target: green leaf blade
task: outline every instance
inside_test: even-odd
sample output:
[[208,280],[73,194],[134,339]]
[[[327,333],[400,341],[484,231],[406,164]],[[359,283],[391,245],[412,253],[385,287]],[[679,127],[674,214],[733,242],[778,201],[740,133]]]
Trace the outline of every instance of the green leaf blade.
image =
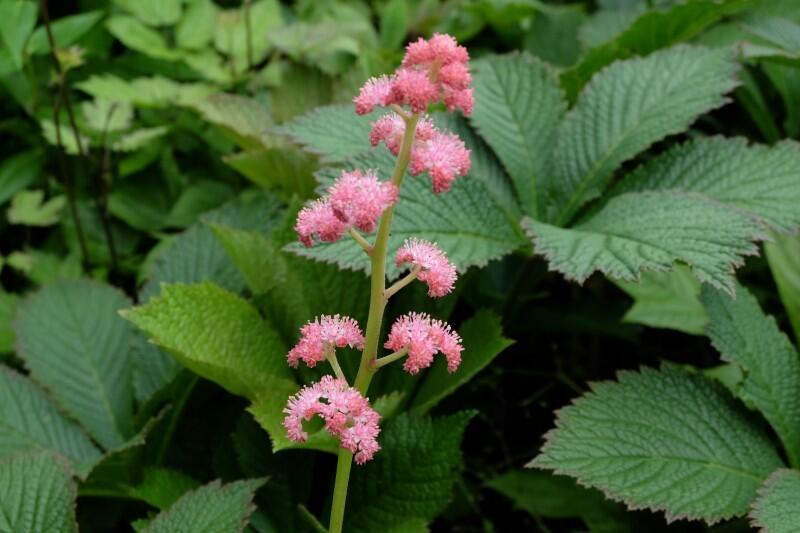
[[754,503],[750,516],[752,526],[761,528],[761,531],[772,533],[796,533],[800,519],[800,474],[797,470],[780,469],[775,472],[765,483],[759,492],[759,497]]

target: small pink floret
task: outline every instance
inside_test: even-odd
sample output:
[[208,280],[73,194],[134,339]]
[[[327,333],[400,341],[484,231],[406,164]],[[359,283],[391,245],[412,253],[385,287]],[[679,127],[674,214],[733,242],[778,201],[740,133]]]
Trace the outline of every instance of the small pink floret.
[[308,323],[300,329],[301,337],[298,343],[290,351],[287,356],[288,364],[295,369],[301,360],[310,367],[314,367],[319,362],[325,360],[326,350],[331,349],[348,347],[363,349],[364,337],[358,324],[353,318],[337,315],[332,316],[323,315]]
[[361,89],[358,96],[353,99],[356,109],[356,114],[363,115],[372,112],[376,107],[389,105],[387,100],[391,91],[393,80],[389,76],[383,75],[384,76],[370,78]]
[[397,251],[395,261],[398,267],[407,262],[421,268],[417,278],[428,285],[428,295],[432,297],[441,297],[451,292],[457,277],[456,268],[447,258],[446,254],[433,243],[424,240],[413,239],[405,241],[404,245]]
[[326,430],[340,441],[340,446],[352,452],[357,464],[362,464],[372,459],[375,453],[381,449],[376,439],[380,432],[379,422],[381,417],[370,405],[368,400],[343,380],[326,375],[318,382],[304,388],[289,398],[287,405],[284,409],[285,416],[283,424],[290,439],[299,442],[305,442],[308,438],[308,434],[303,428],[303,423],[318,414],[324,421]]
[[418,373],[421,369],[429,367],[432,363],[434,355],[438,352],[443,353],[447,361],[447,368],[449,372],[454,372],[460,364],[462,348],[460,336],[455,332],[444,322],[432,319],[429,315],[422,313],[412,313],[399,317],[392,326],[387,340],[384,347],[396,351],[407,348],[409,353],[403,366],[404,370],[413,375]]
[[330,203],[337,217],[345,223],[368,233],[374,232],[378,219],[385,210],[397,200],[399,191],[393,183],[380,181],[374,171],[367,171],[363,173],[357,169],[351,172],[343,172],[338,180],[333,184],[329,190]]
[[315,237],[322,242],[334,242],[340,239],[347,230],[347,225],[337,217],[330,203],[327,198],[321,198],[304,207],[298,214],[297,221],[295,227],[299,240],[305,247],[313,246]]
[[459,137],[454,134],[440,132],[429,139],[415,143],[411,153],[410,171],[413,176],[426,171],[431,176],[433,192],[437,194],[450,190],[455,179],[468,173],[471,166],[470,152]]

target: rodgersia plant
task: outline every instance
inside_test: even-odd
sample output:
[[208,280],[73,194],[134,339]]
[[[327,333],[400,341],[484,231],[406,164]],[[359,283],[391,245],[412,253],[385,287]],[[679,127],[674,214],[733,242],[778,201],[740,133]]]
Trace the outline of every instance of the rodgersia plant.
[[[316,416],[323,418],[326,429],[340,444],[329,531],[338,532],[342,530],[348,483],[353,459],[359,465],[371,460],[379,451],[380,415],[371,407],[367,395],[373,375],[386,365],[404,359],[403,369],[413,375],[430,366],[437,352],[445,355],[448,371],[455,372],[461,361],[461,337],[447,324],[422,313],[412,312],[397,319],[382,345],[381,336],[384,311],[388,300],[415,279],[427,284],[429,297],[441,297],[451,292],[457,277],[456,268],[434,242],[409,238],[393,258],[398,267],[410,267],[409,273],[387,288],[386,283],[388,244],[395,205],[402,200],[400,185],[408,169],[412,175],[429,174],[434,195],[449,191],[455,179],[470,171],[470,152],[456,135],[439,130],[424,114],[429,105],[441,103],[451,112],[459,109],[468,116],[474,107],[468,53],[451,36],[436,34],[429,40],[420,39],[409,45],[401,66],[393,75],[369,79],[354,100],[356,114],[368,114],[378,107],[389,107],[391,112],[374,121],[369,138],[373,147],[383,142],[396,158],[393,174],[385,180],[370,168],[343,172],[322,198],[315,200],[299,212],[295,228],[300,242],[306,247],[347,238],[355,239],[369,258],[371,269],[371,292],[365,334],[353,318],[338,316],[320,316],[301,329],[301,339],[288,355],[288,365],[296,367],[301,361],[311,367],[326,361],[333,372],[289,397],[283,424],[290,439],[301,442],[309,438],[302,424]],[[347,346],[362,350],[358,373],[350,385],[337,359],[337,349]],[[380,344],[393,352],[379,357]]]

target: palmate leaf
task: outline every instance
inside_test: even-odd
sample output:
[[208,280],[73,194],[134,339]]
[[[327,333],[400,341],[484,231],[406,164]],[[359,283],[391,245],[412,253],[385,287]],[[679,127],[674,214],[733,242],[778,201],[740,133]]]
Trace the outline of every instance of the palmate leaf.
[[746,139],[736,138],[710,137],[687,142],[676,146],[659,156],[652,159],[629,174],[611,191],[611,195],[634,191],[661,190],[678,190],[700,193],[707,197],[751,213],[776,229],[785,231],[800,227],[800,182],[797,178],[797,170],[800,165],[800,144],[793,141],[784,141],[773,146],[749,145]]
[[598,73],[586,87],[574,108],[567,114],[559,134],[554,157],[554,171],[549,174],[546,184],[548,209],[546,220],[565,225],[585,203],[601,194],[617,166],[664,137],[683,131],[700,115],[727,102],[724,94],[736,87],[735,74],[737,66],[730,50],[687,46],[680,46],[656,52],[647,57],[618,62]]
[[760,528],[763,533],[797,533],[800,520],[800,471],[795,470],[781,469],[772,474],[759,491],[758,497],[754,503],[750,516],[752,525]]
[[59,404],[74,418],[106,449],[121,445],[132,433],[133,391],[130,366],[131,327],[117,315],[118,310],[129,307],[131,302],[123,293],[111,287],[90,281],[57,282],[40,290],[20,305],[16,326],[18,352],[30,370],[32,378],[47,388]]
[[191,285],[176,284],[162,286],[162,293],[145,304],[122,312],[123,316],[147,333],[154,342],[166,350],[183,364],[198,374],[219,384],[234,394],[253,398],[260,391],[269,389],[275,379],[291,379],[292,374],[285,362],[286,347],[276,332],[262,320],[256,309],[238,296],[210,282]]
[[724,360],[736,363],[742,368],[744,379],[736,394],[763,413],[783,442],[791,464],[800,467],[800,356],[789,340],[779,329],[773,318],[764,314],[755,298],[742,286],[737,287],[735,300],[705,286],[701,297],[710,318],[707,333]]
[[200,531],[207,533],[221,533],[242,532],[247,525],[250,516],[255,509],[253,502],[255,491],[265,483],[265,478],[237,481],[224,485],[217,481],[212,482],[184,495],[165,511],[156,516],[141,532],[146,533],[186,533]]
[[527,54],[512,54],[501,56],[490,56],[474,62],[474,81],[476,104],[471,119],[472,123],[498,156],[511,177],[525,213],[536,218],[542,204],[540,187],[545,178],[555,143],[557,129],[566,111],[566,101],[550,67]]
[[665,511],[669,519],[703,519],[710,523],[746,513],[760,485],[772,471],[781,466],[781,461],[768,438],[721,386],[705,378],[668,368],[659,371],[652,369],[619,373],[617,382],[595,383],[590,392],[558,412],[556,427],[546,435],[546,444],[531,465],[577,478],[580,483],[603,490],[610,498],[624,502],[632,509],[646,508]]
[[635,282],[642,270],[664,271],[671,269],[675,261],[687,262],[698,279],[730,292],[734,290],[733,267],[743,262],[743,256],[757,254],[757,248],[753,241],[765,237],[760,224],[746,213],[728,207],[697,194],[674,191],[628,193],[612,198],[598,211],[572,228],[561,228],[529,219],[522,221],[533,239],[536,253],[546,256],[552,269],[563,273],[567,278],[582,282],[593,272],[600,271],[613,278]]
[[62,458],[48,452],[37,452],[28,454],[19,454],[0,461],[0,531],[19,533],[57,532],[62,533],[78,532],[78,527],[75,517],[75,502],[77,491],[67,464]]

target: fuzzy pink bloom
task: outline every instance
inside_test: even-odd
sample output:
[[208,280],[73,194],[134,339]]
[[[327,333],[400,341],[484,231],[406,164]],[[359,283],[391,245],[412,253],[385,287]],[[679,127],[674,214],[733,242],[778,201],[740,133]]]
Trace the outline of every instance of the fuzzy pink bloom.
[[433,104],[440,100],[440,91],[436,84],[431,80],[428,72],[424,70],[410,69],[400,68],[394,76],[389,95],[386,101],[389,104],[408,105],[414,113],[420,113],[426,111],[429,104]]
[[469,55],[467,51],[463,46],[459,46],[455,38],[449,35],[436,33],[428,40],[421,38],[407,46],[406,54],[402,62],[403,66],[419,65],[429,67],[436,63],[440,65],[448,65],[454,63],[467,63],[469,60]]
[[471,166],[470,152],[465,146],[463,142],[456,134],[440,133],[432,138],[415,144],[411,154],[410,171],[413,176],[425,171],[431,176],[434,194],[449,191],[456,177],[467,174]]
[[358,324],[354,319],[344,316],[337,315],[331,316],[323,315],[308,323],[300,329],[301,338],[295,347],[287,354],[288,365],[296,369],[300,360],[304,361],[310,368],[325,359],[326,350],[346,347],[363,349],[364,337]]
[[447,259],[446,254],[433,243],[424,240],[413,239],[405,241],[404,245],[397,251],[395,261],[398,267],[405,263],[410,263],[421,268],[417,278],[428,285],[428,295],[432,297],[442,297],[452,291],[457,275],[454,265]]
[[304,246],[309,247],[314,244],[314,237],[323,242],[334,242],[339,240],[347,229],[347,225],[337,217],[330,203],[327,198],[322,198],[311,203],[302,209],[298,214],[297,221],[295,225],[295,229],[301,242]]
[[354,453],[356,464],[362,464],[371,459],[380,448],[377,439],[380,429],[378,424],[381,417],[370,405],[368,400],[343,380],[326,374],[319,382],[305,387],[291,397],[283,411],[286,415],[283,424],[290,439],[299,442],[305,442],[308,438],[308,434],[303,428],[303,423],[318,415],[324,420],[326,430],[340,441],[340,446]]
[[356,109],[356,114],[363,115],[372,112],[375,107],[388,105],[387,100],[392,89],[393,79],[385,75],[383,76],[370,78],[361,89],[358,96],[353,99]]
[[343,172],[338,180],[333,184],[329,190],[330,203],[336,216],[348,225],[354,225],[359,229],[368,233],[374,231],[378,219],[386,209],[397,200],[399,193],[398,187],[389,182],[382,182],[373,171],[362,172],[358,170],[350,172]]
[[[397,155],[401,147],[406,125],[404,119],[394,112],[381,117],[376,121],[372,123],[372,129],[370,135],[370,142],[373,147],[377,146],[380,142],[384,142],[389,150],[395,155]],[[437,135],[439,132],[428,117],[422,117],[417,123],[415,131],[415,142],[419,142],[430,139]]]
[[422,313],[412,313],[399,317],[392,326],[387,340],[384,347],[396,351],[407,348],[408,356],[402,368],[413,375],[418,373],[420,369],[429,367],[432,363],[434,355],[439,351],[446,356],[448,372],[454,372],[461,363],[461,353],[463,349],[460,336],[451,329],[449,325],[441,321],[432,319],[429,315]]

